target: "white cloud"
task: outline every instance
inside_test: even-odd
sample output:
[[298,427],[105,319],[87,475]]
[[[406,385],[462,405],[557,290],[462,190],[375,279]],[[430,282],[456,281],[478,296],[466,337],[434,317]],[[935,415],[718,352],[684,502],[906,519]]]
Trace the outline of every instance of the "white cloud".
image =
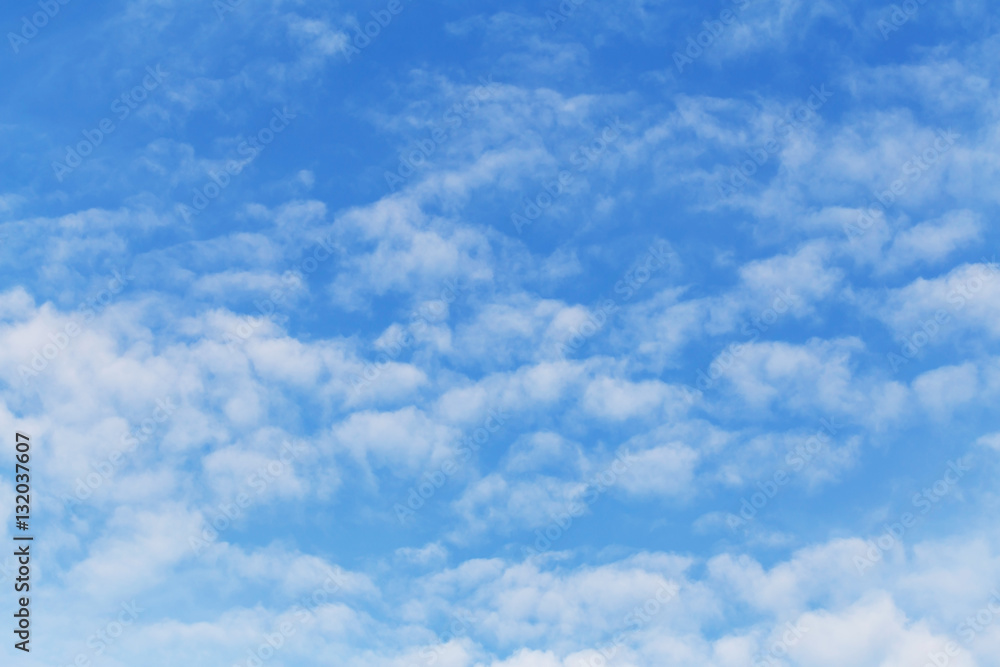
[[420,410],[413,407],[408,407],[392,412],[363,411],[352,414],[343,422],[334,427],[332,435],[338,451],[348,453],[358,461],[380,467],[387,467],[395,471],[412,473],[421,467],[443,459],[450,454],[458,440],[459,433],[456,429],[435,422]]
[[939,263],[958,249],[969,246],[982,238],[983,226],[979,216],[970,211],[956,211],[948,214],[941,219],[920,223],[897,234],[886,252],[885,264],[880,268],[885,271],[892,271],[915,264],[930,264]]

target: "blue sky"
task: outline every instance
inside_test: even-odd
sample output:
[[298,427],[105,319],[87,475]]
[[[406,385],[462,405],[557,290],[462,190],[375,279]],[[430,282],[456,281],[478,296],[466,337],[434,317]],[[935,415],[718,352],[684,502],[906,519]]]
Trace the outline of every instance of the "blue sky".
[[[479,2],[140,1],[90,3],[46,1],[4,7],[0,173],[0,428],[33,436],[35,561],[33,648],[17,664],[448,667],[1000,665],[1000,535],[996,526],[1000,388],[998,231],[997,9],[985,0],[870,3],[836,0]],[[0,575],[8,589],[14,559],[5,557]],[[12,479],[2,477],[0,497],[14,498]],[[14,512],[0,504],[7,541]]]

